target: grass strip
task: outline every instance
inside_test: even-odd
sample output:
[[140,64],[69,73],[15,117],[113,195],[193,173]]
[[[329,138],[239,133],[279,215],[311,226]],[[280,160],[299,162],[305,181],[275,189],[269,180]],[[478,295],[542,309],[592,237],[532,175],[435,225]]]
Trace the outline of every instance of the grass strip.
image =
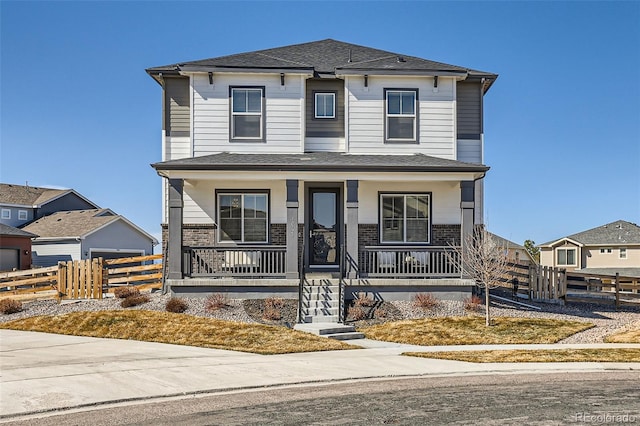
[[425,346],[446,345],[499,344],[528,344],[555,343],[574,334],[592,328],[593,324],[585,322],[550,319],[530,318],[494,318],[492,326],[486,327],[484,317],[447,317],[445,318],[433,318],[392,322],[362,328],[358,331],[363,332],[367,338],[384,341]]
[[605,338],[605,342],[610,343],[640,343],[640,326],[638,329],[634,329],[619,333],[608,336]]
[[613,348],[609,349],[567,349],[535,350],[489,350],[467,351],[425,352],[408,352],[403,355],[435,359],[440,359],[480,363],[526,363],[571,362],[640,362],[640,349],[630,348]]
[[281,327],[233,322],[174,313],[142,310],[118,310],[94,312],[75,312],[57,316],[41,316],[22,319],[0,324],[0,328],[93,337],[133,340],[239,351],[261,354],[276,354],[351,349],[355,349],[359,347],[334,340],[320,337],[307,333]]

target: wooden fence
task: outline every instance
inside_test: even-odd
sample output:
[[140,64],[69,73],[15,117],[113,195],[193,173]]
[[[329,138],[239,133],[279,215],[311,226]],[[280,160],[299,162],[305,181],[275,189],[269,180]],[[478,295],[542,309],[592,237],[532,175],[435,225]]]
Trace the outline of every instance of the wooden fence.
[[163,272],[163,263],[153,263],[163,258],[162,254],[156,255],[104,260],[101,258],[76,261],[61,262],[56,266],[20,271],[0,273],[0,298],[27,299],[101,299],[105,293],[111,293],[119,286],[133,285],[142,290],[149,289],[158,289],[162,287]]
[[529,265],[510,263],[508,277],[503,277],[501,281],[505,287],[515,288],[513,278],[517,279],[517,292],[518,296],[537,301],[564,303],[573,302],[612,303],[618,307],[624,305],[640,306],[640,278],[623,276],[619,274],[611,275],[605,275],[567,271],[561,268],[548,267],[534,264]]

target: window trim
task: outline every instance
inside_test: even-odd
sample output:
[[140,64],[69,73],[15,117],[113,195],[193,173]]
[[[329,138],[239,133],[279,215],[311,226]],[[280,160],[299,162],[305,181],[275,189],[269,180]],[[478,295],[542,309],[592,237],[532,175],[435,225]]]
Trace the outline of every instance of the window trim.
[[[384,134],[384,142],[397,144],[398,143],[419,144],[419,107],[420,103],[419,96],[419,88],[384,88]],[[404,114],[396,114],[390,115],[388,112],[388,92],[410,92],[414,93],[414,113],[412,116],[414,120],[413,131],[413,138],[409,139],[410,138],[390,138],[388,134],[389,130],[389,117],[398,117],[409,116]]]
[[620,247],[619,250],[619,259],[626,260],[628,257],[627,252],[627,248],[625,247]]
[[[337,105],[336,104],[337,95],[337,91],[326,90],[318,91],[313,91],[314,101],[314,119],[323,120],[334,120],[337,118],[336,109]],[[318,112],[317,108],[318,102],[318,95],[331,95],[332,99],[333,109],[333,116],[318,116]]]
[[[224,245],[266,245],[271,243],[271,216],[270,212],[271,194],[269,189],[218,189],[215,191],[216,213],[216,222],[217,226],[216,239],[217,243]],[[266,207],[267,211],[266,222],[266,241],[249,241],[245,242],[244,227],[244,195],[266,195],[267,199]],[[241,195],[243,204],[241,221],[242,231],[242,241],[228,240],[222,240],[222,229],[220,223],[220,205],[221,207],[220,198],[221,195]]]
[[[22,220],[24,221],[28,220],[28,211],[26,210],[18,210],[18,220]],[[22,217],[24,214],[24,218]]]
[[[378,194],[378,241],[380,245],[410,245],[414,246],[423,245],[432,245],[433,209],[433,197],[432,192],[417,192],[413,191],[409,192],[379,191]],[[403,216],[403,223],[404,229],[403,234],[403,241],[384,241],[383,236],[383,202],[382,200],[384,196],[403,196],[405,205],[406,208],[406,196],[427,196],[429,201],[428,232],[428,240],[425,242],[416,242],[406,241],[407,238],[406,215]]]
[[[229,140],[232,142],[266,142],[266,86],[229,86]],[[233,111],[233,94],[234,90],[261,90],[261,110],[260,114],[255,113],[238,113]],[[234,117],[240,115],[255,116],[260,115],[260,137],[234,137]]]
[[[578,252],[576,247],[557,247],[556,250],[555,258],[555,262],[557,266],[561,266],[572,267],[577,266],[578,262],[577,256]],[[563,264],[560,263],[559,258],[559,251],[574,251],[574,263],[570,264],[567,261]],[[566,253],[565,255],[565,259],[567,259]]]
[[[4,220],[10,220],[11,218],[11,210],[9,209],[2,208],[0,214],[0,218]],[[5,215],[6,213],[6,217]]]

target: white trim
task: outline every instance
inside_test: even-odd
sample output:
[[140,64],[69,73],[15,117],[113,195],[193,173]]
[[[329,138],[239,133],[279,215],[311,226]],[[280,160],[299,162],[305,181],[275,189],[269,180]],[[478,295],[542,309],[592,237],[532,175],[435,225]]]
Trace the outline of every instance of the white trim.
[[[628,259],[627,248],[628,247],[620,247],[619,249],[619,253],[618,258],[622,260],[624,260]],[[624,257],[623,255],[624,252]]]
[[[319,119],[336,119],[336,93],[332,92],[316,92],[314,95],[314,118]],[[330,115],[318,115],[318,95],[323,96],[331,96],[332,114]],[[325,113],[326,111],[326,102],[325,104]]]
[[[6,220],[10,220],[11,218],[11,210],[9,209],[2,208],[1,210],[0,217],[1,219]],[[6,212],[6,216],[5,214]]]
[[[195,125],[195,115],[194,96],[195,98],[194,91],[195,93],[194,84],[194,74],[189,75],[190,103],[190,135],[189,139],[190,147],[189,146],[190,152],[190,157],[194,157],[195,147],[194,139]],[[211,85],[212,90],[214,85]]]
[[564,237],[553,242],[539,245],[539,247],[552,248],[558,244],[562,242],[568,242],[575,245],[579,247],[584,247],[585,245],[579,242],[566,237]]
[[[28,220],[28,211],[26,210],[18,210],[18,220],[24,220],[24,221]],[[24,214],[24,218],[21,217],[21,214]]]
[[[577,263],[578,253],[578,247],[558,247],[554,249],[555,264],[558,266],[562,266],[573,267],[577,266],[578,262]],[[574,253],[574,262],[572,263],[568,263],[568,259],[566,264],[561,264],[558,259],[558,252],[562,250],[567,252],[569,251],[573,251]],[[565,252],[565,259],[567,259],[567,255]]]

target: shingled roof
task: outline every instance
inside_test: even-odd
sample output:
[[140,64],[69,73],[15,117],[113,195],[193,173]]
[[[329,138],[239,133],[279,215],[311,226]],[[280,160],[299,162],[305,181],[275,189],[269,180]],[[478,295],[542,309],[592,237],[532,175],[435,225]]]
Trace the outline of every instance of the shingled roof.
[[419,154],[401,155],[359,155],[334,152],[318,152],[298,154],[237,154],[224,152],[217,154],[174,160],[151,164],[157,171],[168,170],[229,170],[242,171],[249,170],[272,171],[341,171],[345,172],[354,171],[383,172],[485,172],[489,170],[488,166],[451,160]]
[[486,79],[485,92],[497,77],[497,74],[475,70],[468,68],[377,49],[330,39],[317,41],[200,60],[185,62],[149,68],[145,71],[160,82],[159,73],[198,72],[268,70],[295,73],[309,73],[317,77],[326,74],[334,76],[344,74],[370,74],[451,75]]
[[540,246],[550,246],[557,242],[565,239],[569,239],[584,245],[608,245],[631,244],[640,244],[640,227],[633,223],[622,220],[619,220],[614,222],[568,236],[560,239],[550,241]]
[[29,232],[24,231],[24,230],[0,223],[0,235],[10,237],[16,237],[33,238],[38,236],[34,234]]
[[40,237],[35,240],[44,239],[49,239],[82,238],[114,222],[121,220],[149,238],[156,244],[156,239],[132,223],[122,216],[116,214],[109,209],[91,209],[87,210],[61,211],[42,218],[22,228],[23,230],[37,234]]
[[21,205],[31,207],[36,205],[40,205],[44,203],[60,196],[65,193],[71,191],[67,189],[55,189],[9,184],[0,183],[0,203],[7,204]]

